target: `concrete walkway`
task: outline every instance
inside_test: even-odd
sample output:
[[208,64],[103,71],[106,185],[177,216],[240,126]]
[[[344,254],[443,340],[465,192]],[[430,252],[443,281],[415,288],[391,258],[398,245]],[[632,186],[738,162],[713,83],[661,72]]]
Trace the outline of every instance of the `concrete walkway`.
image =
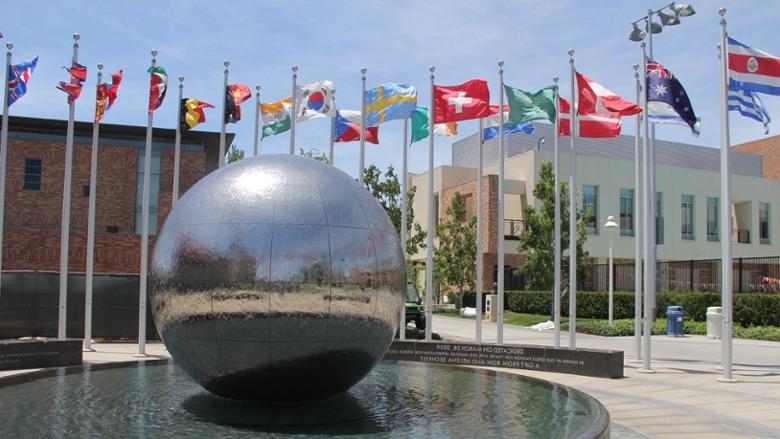
[[[698,336],[679,338],[656,336],[652,338],[652,366],[656,374],[638,373],[641,363],[634,362],[634,337],[602,337],[577,334],[577,347],[624,350],[625,354],[625,378],[612,380],[554,373],[504,369],[497,370],[531,376],[572,386],[594,396],[608,408],[613,422],[613,437],[694,438],[780,438],[780,343],[746,340],[734,340],[734,376],[740,381],[736,383],[719,383],[720,341]],[[434,315],[432,329],[446,339],[462,341],[474,341],[475,320]],[[552,345],[554,333],[537,331],[507,324],[504,329],[504,343]],[[483,342],[496,342],[496,324],[484,322],[483,327]],[[561,346],[568,346],[568,333],[561,333]]]

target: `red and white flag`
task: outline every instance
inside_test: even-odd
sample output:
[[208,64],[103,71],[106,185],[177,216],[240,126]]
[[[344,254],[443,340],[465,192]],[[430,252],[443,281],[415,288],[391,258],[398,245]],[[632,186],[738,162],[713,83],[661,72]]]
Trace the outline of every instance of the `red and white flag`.
[[478,79],[474,79],[466,82],[460,85],[452,86],[434,86],[434,123],[438,124],[442,123],[481,118],[491,115],[489,108],[489,89],[486,81]]
[[576,73],[578,88],[578,114],[582,115],[594,113],[615,113],[621,116],[631,116],[642,112],[642,108],[630,101],[610,91],[603,86],[578,72]]
[[[611,113],[591,113],[585,114],[577,115],[578,127],[577,137],[600,138],[616,137],[620,135],[621,127],[621,119],[619,114]],[[559,97],[560,120],[559,129],[559,134],[565,136],[569,136],[571,131],[570,126],[570,105],[568,101]]]

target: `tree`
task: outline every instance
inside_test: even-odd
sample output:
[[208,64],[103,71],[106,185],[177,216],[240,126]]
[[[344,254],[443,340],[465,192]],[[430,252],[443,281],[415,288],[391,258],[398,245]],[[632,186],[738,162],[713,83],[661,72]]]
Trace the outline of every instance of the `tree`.
[[231,163],[245,158],[245,151],[238,149],[236,145],[232,145],[229,150],[227,155],[227,159],[228,163]]
[[299,155],[319,161],[325,163],[329,163],[328,159],[326,155],[315,148],[310,149],[306,152],[303,148],[299,148]]
[[458,294],[458,305],[462,305],[464,290],[472,288],[475,278],[476,238],[476,216],[468,220],[464,197],[459,192],[455,192],[446,210],[445,221],[441,221],[437,226],[438,244],[434,259],[434,272],[440,275],[442,283],[455,288]]
[[[387,171],[383,174],[379,168],[373,164],[364,169],[363,182],[365,186],[387,213],[400,237],[401,229],[401,212],[400,201],[401,187],[393,166],[389,166]],[[407,192],[407,201],[406,205],[407,215],[407,241],[405,250],[407,255],[414,255],[420,250],[425,248],[426,233],[419,224],[414,222],[414,212],[412,207],[417,187],[413,186]],[[407,273],[413,269],[407,264]]]
[[[526,285],[533,290],[547,291],[552,289],[554,282],[554,172],[552,164],[548,162],[543,162],[540,169],[539,178],[534,187],[533,194],[540,204],[539,210],[529,205],[522,210],[526,226],[520,236],[519,252],[525,253],[526,258],[519,271],[524,274],[529,281]],[[578,210],[577,215],[577,283],[580,287],[584,281],[589,263],[589,254],[583,250],[583,246],[586,240],[585,221],[585,212]],[[562,182],[560,186],[561,218],[561,250],[568,249],[569,245],[569,192],[567,182]],[[569,263],[568,258],[561,261],[562,285],[568,284]]]

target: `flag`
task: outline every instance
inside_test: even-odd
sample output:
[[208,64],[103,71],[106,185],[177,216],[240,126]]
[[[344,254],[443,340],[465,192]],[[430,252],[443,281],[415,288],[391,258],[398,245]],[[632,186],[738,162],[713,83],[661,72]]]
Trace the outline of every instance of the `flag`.
[[736,90],[744,90],[774,95],[780,95],[780,58],[774,56],[763,51],[749,47],[728,36],[729,89]]
[[[577,137],[600,138],[616,137],[620,135],[622,123],[620,115],[613,113],[593,113],[576,116],[578,127]],[[559,107],[560,115],[559,134],[565,136],[571,136],[570,117],[570,103],[566,100],[559,97]]]
[[119,70],[111,75],[112,79],[111,84],[103,83],[97,85],[96,96],[96,107],[94,120],[96,123],[101,121],[105,112],[109,110],[117,96],[118,88],[122,78],[122,70]]
[[631,116],[642,112],[641,107],[619,96],[607,89],[603,86],[580,73],[576,72],[578,91],[578,101],[577,110],[579,115],[594,113],[600,114],[607,113],[616,113],[622,116]]
[[[490,140],[499,136],[500,123],[497,105],[491,105],[490,108],[491,116],[485,119],[483,131],[483,141]],[[505,105],[505,108],[503,113],[504,123],[504,137],[517,132],[523,132],[530,135],[534,133],[534,125],[530,122],[525,122],[518,124],[513,124],[509,123],[509,107]]]
[[9,66],[8,77],[7,105],[10,106],[27,93],[27,85],[33,72],[37,65],[37,56],[32,62],[24,62],[14,65]]
[[765,130],[764,134],[769,135],[769,124],[771,120],[766,109],[758,95],[754,92],[743,90],[729,90],[728,101],[728,107],[729,111],[738,111],[741,115],[755,120],[759,122],[763,123]]
[[[338,110],[336,113],[334,131],[334,142],[347,142],[360,140],[361,122],[361,112],[350,110]],[[365,140],[370,143],[378,144],[378,127],[368,127],[365,131]]]
[[292,97],[288,97],[281,100],[269,103],[260,104],[260,110],[263,122],[262,135],[263,138],[281,133],[290,129],[291,120],[290,115]]
[[296,121],[306,121],[314,118],[327,117],[334,117],[336,112],[333,100],[334,89],[332,81],[320,81],[296,87]]
[[387,83],[365,92],[366,120],[366,126],[376,126],[386,121],[397,119],[404,119],[409,118],[417,105],[417,92],[414,86],[403,84]]
[[701,124],[694,111],[686,92],[681,84],[671,72],[660,64],[648,59],[647,66],[647,87],[646,94],[648,105],[648,121],[656,123],[667,123],[687,125],[695,136],[699,135]]
[[151,113],[161,106],[166,95],[168,78],[167,74],[163,68],[159,66],[154,66],[149,68],[147,72],[150,74],[150,87],[148,113]]
[[183,98],[180,103],[181,107],[181,118],[179,122],[181,129],[188,130],[193,128],[199,124],[206,121],[204,110],[206,108],[214,108],[214,105],[191,98]]
[[83,84],[87,77],[87,71],[86,67],[75,62],[72,62],[72,66],[69,68],[65,68],[71,76],[70,82],[59,82],[57,88],[69,95],[67,99],[68,103],[74,102],[80,95]]
[[515,125],[536,120],[548,120],[555,123],[555,106],[554,102],[555,90],[553,86],[547,87],[540,90],[535,93],[529,93],[505,84],[505,90],[509,107],[509,120],[511,124]]
[[225,123],[235,123],[239,121],[241,117],[240,108],[240,104],[249,99],[252,95],[251,91],[247,85],[241,84],[228,84],[225,95],[225,110],[224,119]]
[[452,122],[486,117],[490,115],[489,108],[489,89],[486,81],[478,79],[474,79],[459,85],[453,86],[434,86],[434,123]]
[[[415,143],[428,137],[429,131],[429,119],[428,108],[424,107],[417,107],[411,116],[411,143]],[[448,122],[446,123],[434,124],[434,136],[449,137],[457,136],[457,123],[453,122]]]

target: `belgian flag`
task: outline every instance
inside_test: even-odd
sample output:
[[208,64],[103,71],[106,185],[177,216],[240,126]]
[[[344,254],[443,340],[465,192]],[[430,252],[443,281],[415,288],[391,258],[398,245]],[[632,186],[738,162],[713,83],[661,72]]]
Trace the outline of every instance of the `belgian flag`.
[[181,101],[181,116],[180,125],[181,129],[186,130],[192,129],[200,123],[205,122],[204,108],[214,108],[214,105],[191,98],[183,98]]

